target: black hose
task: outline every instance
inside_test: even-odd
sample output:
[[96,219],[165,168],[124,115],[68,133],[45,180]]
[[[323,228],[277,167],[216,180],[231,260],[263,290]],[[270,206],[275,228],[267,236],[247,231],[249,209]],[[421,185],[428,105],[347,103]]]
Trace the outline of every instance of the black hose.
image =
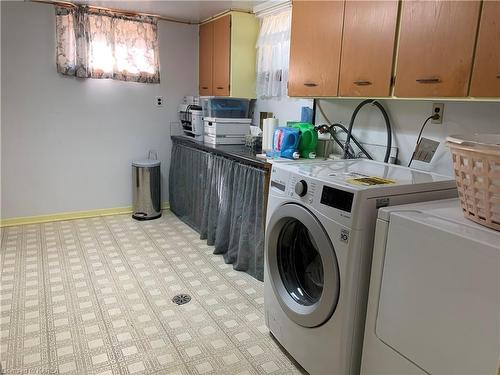
[[[352,140],[361,151],[371,160],[373,160],[373,159],[364,148],[361,144],[354,136],[355,135],[351,135],[351,138]],[[346,134],[348,133],[348,129],[343,125],[339,123],[334,123],[333,126],[336,127],[340,127]],[[352,150],[352,148],[349,143],[347,148]],[[343,146],[342,148],[344,150],[345,150]],[[354,156],[354,152],[352,155]]]
[[[371,103],[375,100],[371,99],[367,99],[367,100],[362,101],[355,109],[351,117],[345,143],[344,153],[344,159],[348,158],[347,152],[345,152],[348,148],[350,144],[350,142],[352,135],[352,130],[354,122],[355,119],[360,109],[367,104]],[[368,154],[364,154],[370,159],[373,159]]]
[[386,151],[384,159],[384,162],[389,162],[392,145],[392,130],[389,118],[387,113],[382,105],[377,101],[376,100],[373,104],[377,106],[381,112],[384,118],[386,126],[387,138],[386,147]]
[[[330,135],[334,141],[338,144],[340,148],[344,151],[344,145],[334,134],[330,133]],[[350,152],[349,155],[351,155]]]
[[[361,102],[355,109],[352,115],[347,132],[347,137],[345,142],[344,153],[344,158],[348,158],[348,152],[346,152],[350,146],[351,139],[355,140],[352,136],[352,131],[355,119],[360,109],[367,104],[373,103],[381,112],[384,118],[386,126],[387,136],[386,151],[384,159],[384,163],[389,161],[392,144],[392,131],[389,118],[386,111],[380,103],[372,99],[368,99]],[[370,159],[372,159],[370,155],[363,149],[359,149]]]
[[[346,145],[341,142],[335,135],[335,128],[338,127],[347,134],[348,130],[345,126],[339,123],[334,123],[330,125],[323,124],[315,127],[315,130],[324,133],[328,132],[330,135],[339,146],[345,155],[346,149]],[[351,138],[358,148],[371,160],[373,160],[372,158],[353,134]],[[347,154],[348,158],[355,158],[355,154],[354,150],[349,143],[347,150]]]
[[[345,146],[337,137],[335,131],[335,126],[338,124],[333,124],[329,126],[325,124],[320,125],[315,127],[315,131],[319,131],[322,133],[329,133],[330,137],[336,142],[343,152],[345,152],[344,148]],[[350,153],[350,150],[347,151],[349,158],[354,157],[354,153]],[[354,141],[354,136],[353,139]]]
[[312,117],[312,124],[315,125],[316,118],[317,104],[315,97],[313,100]]

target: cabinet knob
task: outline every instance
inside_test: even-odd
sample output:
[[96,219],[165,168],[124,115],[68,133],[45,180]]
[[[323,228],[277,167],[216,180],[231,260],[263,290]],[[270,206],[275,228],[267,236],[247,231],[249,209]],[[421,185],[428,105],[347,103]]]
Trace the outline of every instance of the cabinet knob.
[[438,78],[424,78],[420,79],[416,79],[416,82],[423,84],[430,84],[439,83],[442,81]]
[[372,82],[371,81],[363,80],[356,80],[358,81],[354,81],[353,83],[358,86],[367,86],[372,85]]
[[314,87],[318,86],[318,84],[310,82],[306,82],[305,84],[304,82],[304,86],[309,87]]

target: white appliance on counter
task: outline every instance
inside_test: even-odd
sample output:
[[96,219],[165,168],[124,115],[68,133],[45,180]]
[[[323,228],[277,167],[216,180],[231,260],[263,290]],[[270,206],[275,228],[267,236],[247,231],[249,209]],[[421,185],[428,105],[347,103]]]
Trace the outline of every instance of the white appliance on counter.
[[447,198],[457,196],[455,181],[448,177],[367,160],[356,159],[336,161],[316,161],[297,163],[274,163],[272,167],[266,223],[264,301],[266,325],[273,335],[300,365],[311,374],[359,374],[373,240],[378,207]]
[[181,124],[184,136],[191,138],[197,141],[202,142],[204,133],[203,118],[203,114],[202,107],[196,104],[183,103],[179,107],[179,117]]
[[245,144],[245,136],[250,133],[250,126],[253,119],[243,118],[225,118],[203,117],[204,127],[204,139],[205,143],[214,144]]
[[410,375],[443,374],[499,374],[500,338],[500,233],[464,219],[458,199],[445,200],[380,209],[378,214],[369,295],[362,361],[362,374],[406,374]]

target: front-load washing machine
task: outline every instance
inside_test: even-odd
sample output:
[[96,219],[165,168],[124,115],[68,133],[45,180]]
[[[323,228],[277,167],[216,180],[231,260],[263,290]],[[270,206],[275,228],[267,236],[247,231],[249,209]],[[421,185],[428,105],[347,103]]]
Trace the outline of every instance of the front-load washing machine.
[[455,181],[448,177],[372,161],[358,159],[307,163],[276,163],[272,167],[266,223],[265,262],[265,317],[267,326],[272,334],[296,361],[311,374],[359,374],[375,221],[379,207],[454,197],[457,195]]

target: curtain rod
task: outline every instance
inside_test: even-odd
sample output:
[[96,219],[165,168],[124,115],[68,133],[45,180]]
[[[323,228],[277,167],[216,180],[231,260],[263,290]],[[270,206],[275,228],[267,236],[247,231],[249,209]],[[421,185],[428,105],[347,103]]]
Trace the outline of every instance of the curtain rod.
[[[120,14],[131,16],[145,16],[154,17],[164,21],[179,23],[193,25],[199,24],[199,22],[195,22],[187,20],[167,17],[155,14],[128,11],[120,9],[88,5],[84,4],[92,9],[109,11]],[[60,6],[65,7],[77,7],[77,5],[71,2],[63,1],[39,0],[27,0],[30,2],[45,4]]]
[[[235,8],[231,8],[213,16],[206,19],[198,22],[181,19],[172,18],[159,15],[139,12],[135,12],[129,11],[113,8],[103,7],[91,5],[85,5],[92,9],[104,10],[109,11],[120,14],[131,16],[145,16],[154,17],[164,21],[185,24],[194,25],[198,25],[220,17],[230,12],[240,12],[252,14],[254,12]],[[37,0],[25,0],[25,1],[44,4],[55,5],[65,7],[76,7],[77,5],[71,2],[65,1]]]

